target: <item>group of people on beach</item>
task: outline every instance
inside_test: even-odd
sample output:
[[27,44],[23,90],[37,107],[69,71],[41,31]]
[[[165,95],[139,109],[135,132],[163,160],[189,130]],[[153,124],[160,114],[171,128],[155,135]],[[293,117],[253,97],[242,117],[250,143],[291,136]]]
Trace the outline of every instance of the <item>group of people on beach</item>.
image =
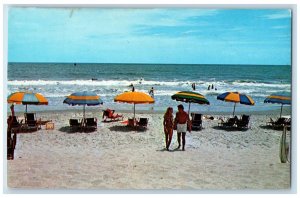
[[185,139],[186,133],[188,130],[191,134],[191,122],[188,113],[184,112],[184,107],[181,103],[179,106],[178,104],[178,112],[177,112],[174,120],[173,116],[173,109],[172,107],[168,107],[164,115],[164,119],[163,121],[165,137],[166,148],[169,152],[169,148],[172,140],[173,133],[173,130],[177,130],[177,137],[178,145],[177,149],[180,149],[181,145],[184,152],[185,148]]

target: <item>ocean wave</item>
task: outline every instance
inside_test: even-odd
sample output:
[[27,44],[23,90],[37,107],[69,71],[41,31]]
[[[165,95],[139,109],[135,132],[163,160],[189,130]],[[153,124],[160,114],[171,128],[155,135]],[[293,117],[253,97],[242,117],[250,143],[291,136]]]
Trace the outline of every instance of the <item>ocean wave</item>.
[[189,82],[185,81],[140,81],[134,80],[135,81],[124,80],[80,80],[60,81],[56,81],[36,80],[14,80],[12,81],[8,81],[8,85],[17,86],[37,86],[42,85],[40,86],[53,85],[76,85],[97,86],[129,86],[130,84],[137,85],[160,85],[173,86],[177,86],[187,84],[188,86]]
[[277,88],[275,87],[280,88],[287,88],[291,86],[290,84],[277,83],[273,84],[266,83],[250,82],[234,82],[231,84],[238,86],[245,86],[254,87],[252,86],[257,87],[272,87]]
[[45,80],[10,80],[7,85],[18,86],[37,86],[42,85],[40,86],[53,85],[75,85],[98,86],[128,86],[131,84],[136,85],[140,85],[163,86],[191,86],[192,83],[196,83],[196,85],[203,86],[207,86],[213,84],[217,86],[224,86],[229,85],[240,86],[244,86],[267,87],[290,87],[290,84],[278,82],[279,83],[264,83],[252,81],[246,81],[238,80],[230,82],[226,81],[205,81],[201,80],[195,81],[164,81],[142,80],[132,80],[134,81],[126,80],[71,80],[65,81]]

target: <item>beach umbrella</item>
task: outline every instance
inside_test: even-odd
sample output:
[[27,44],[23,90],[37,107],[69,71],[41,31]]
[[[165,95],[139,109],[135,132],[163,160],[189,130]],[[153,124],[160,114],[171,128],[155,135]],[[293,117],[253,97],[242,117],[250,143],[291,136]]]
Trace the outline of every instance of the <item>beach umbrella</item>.
[[142,92],[124,92],[124,93],[117,95],[114,99],[115,102],[120,102],[134,104],[134,120],[135,118],[135,105],[138,104],[151,104],[155,102],[153,98],[147,94]]
[[282,112],[283,105],[290,105],[291,103],[291,97],[287,95],[281,94],[274,95],[276,94],[272,95],[271,95],[267,97],[264,101],[264,103],[274,103],[281,104],[281,105],[280,118],[282,114]]
[[21,104],[26,105],[26,114],[27,112],[27,105],[48,105],[48,101],[43,95],[39,93],[27,92],[17,92],[10,94],[7,98],[7,102],[10,103]]
[[220,100],[228,102],[232,102],[236,103],[234,105],[233,116],[234,116],[236,104],[238,103],[246,105],[254,105],[255,103],[253,99],[251,97],[244,94],[242,94],[238,92],[226,92],[217,96],[217,99]]
[[177,101],[181,101],[187,103],[189,103],[189,106],[188,115],[190,111],[190,104],[192,103],[205,104],[209,105],[210,103],[204,96],[198,93],[189,91],[180,91],[182,92],[178,92],[170,97],[172,98],[172,99]]
[[85,106],[94,106],[98,105],[103,104],[103,103],[99,96],[93,92],[85,91],[81,92],[77,92],[70,94],[72,95],[67,96],[63,102],[64,103],[74,106],[77,105],[83,105],[83,110],[84,118],[85,120]]

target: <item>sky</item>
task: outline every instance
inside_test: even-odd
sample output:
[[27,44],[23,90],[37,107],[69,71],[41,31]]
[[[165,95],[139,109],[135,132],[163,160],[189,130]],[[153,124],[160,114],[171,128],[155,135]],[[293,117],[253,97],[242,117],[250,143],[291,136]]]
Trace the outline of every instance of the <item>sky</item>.
[[287,9],[207,9],[173,8],[156,9],[146,8],[75,8],[9,7],[8,12],[8,62],[55,62],[88,63],[151,63],[174,64],[253,64],[276,65],[291,65],[291,12]]

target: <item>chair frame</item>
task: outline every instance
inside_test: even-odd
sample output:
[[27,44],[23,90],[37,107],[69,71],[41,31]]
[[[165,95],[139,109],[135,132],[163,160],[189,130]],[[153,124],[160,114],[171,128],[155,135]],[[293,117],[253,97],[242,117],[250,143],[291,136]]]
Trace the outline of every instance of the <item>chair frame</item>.
[[[139,118],[139,120],[140,121],[136,122],[136,126],[139,128],[147,129],[149,118]],[[143,120],[146,122],[141,121]]]
[[[203,115],[202,114],[192,113],[191,116],[192,114],[191,126],[192,130],[202,130],[203,128],[202,123],[203,125],[203,121],[202,119]],[[200,115],[200,119],[194,119],[197,118],[197,115]]]
[[[24,113],[25,120],[25,124],[23,126],[22,124],[22,129],[28,130],[33,129],[37,131],[38,129],[42,129],[41,128],[38,124],[38,122],[36,118],[36,113]],[[28,115],[33,115],[33,120],[29,119],[28,120]]]
[[243,129],[247,129],[249,128],[250,116],[248,115],[242,115],[241,119],[237,120],[236,123],[237,128]]
[[[82,120],[78,119],[70,119],[69,122],[70,126],[70,130],[73,131],[78,131],[76,130],[74,129],[79,129],[80,132],[82,129]],[[73,121],[74,123],[75,124],[72,123]]]
[[[97,118],[95,117],[93,118],[85,118],[83,122],[83,130],[86,131],[93,131],[97,130]],[[93,120],[93,122],[90,122],[89,124],[89,120]]]

